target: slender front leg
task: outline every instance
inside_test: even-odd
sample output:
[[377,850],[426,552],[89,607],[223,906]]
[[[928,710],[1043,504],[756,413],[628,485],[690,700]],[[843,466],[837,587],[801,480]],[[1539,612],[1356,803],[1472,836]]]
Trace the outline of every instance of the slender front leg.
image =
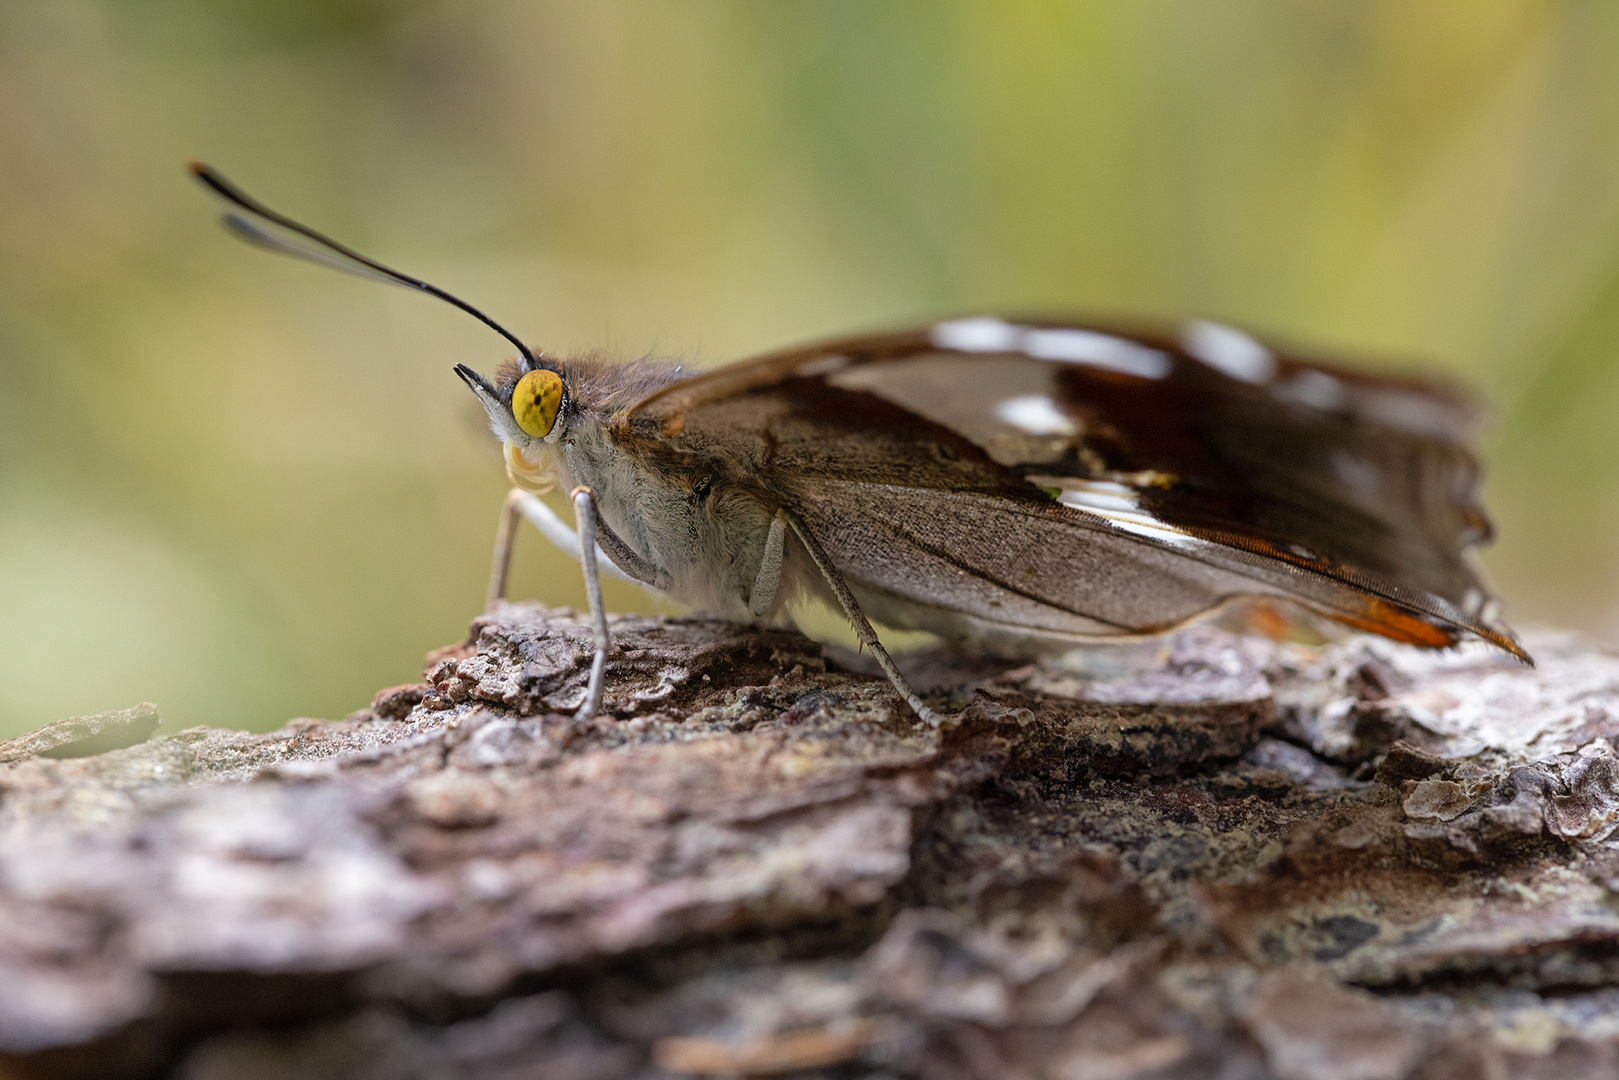
[[[487,603],[505,598],[515,541],[517,517],[525,519],[557,547],[576,561],[581,561],[581,549],[578,535],[537,496],[518,487],[508,491],[498,528]],[[635,584],[643,583],[621,571],[598,547],[596,554],[599,572],[604,576]]]
[[804,545],[838,600],[861,642],[869,649],[895,689],[920,719],[934,727],[940,726],[942,718],[926,706],[904,678],[882,645],[846,583],[819,544],[796,516],[781,511],[799,539]]
[[580,485],[569,494],[575,510],[581,562],[595,641],[595,651],[585,700],[574,716],[576,720],[586,720],[594,716],[600,707],[606,660],[611,644],[597,569],[596,550],[595,507],[590,489]]
[[768,613],[774,602],[778,591],[782,574],[786,520],[783,512],[778,510],[769,527],[761,563],[749,599],[750,612],[757,618],[762,618]]
[[520,499],[525,496],[532,497],[520,489],[514,487],[508,493],[504,502],[497,531],[493,560],[486,599],[486,608],[505,598],[514,546],[517,522],[520,512]]

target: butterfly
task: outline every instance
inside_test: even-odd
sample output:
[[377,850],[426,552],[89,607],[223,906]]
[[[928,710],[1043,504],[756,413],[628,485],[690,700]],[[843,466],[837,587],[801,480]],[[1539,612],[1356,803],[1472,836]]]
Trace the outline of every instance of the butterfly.
[[[952,318],[909,330],[823,341],[697,373],[674,363],[559,357],[533,350],[481,311],[436,287],[375,262],[257,202],[204,164],[191,172],[227,204],[226,225],[255,244],[438,297],[485,322],[518,350],[490,379],[463,363],[453,369],[484,408],[515,485],[502,515],[489,598],[503,598],[515,524],[524,518],[583,564],[595,640],[591,678],[579,716],[598,711],[610,638],[598,584],[601,573],[637,582],[698,609],[738,621],[776,621],[794,596],[818,597],[842,611],[911,711],[931,725],[941,722],[901,675],[869,621],[1011,647],[1159,634],[1235,601],[1286,602],[1363,631],[1430,649],[1477,637],[1529,663],[1468,556],[1492,531],[1475,495],[1479,467],[1467,444],[1478,413],[1464,396],[1421,381],[1366,374],[1289,356],[1234,328],[1198,320],[1171,332],[986,316]],[[537,497],[557,484],[570,493],[574,529]]]

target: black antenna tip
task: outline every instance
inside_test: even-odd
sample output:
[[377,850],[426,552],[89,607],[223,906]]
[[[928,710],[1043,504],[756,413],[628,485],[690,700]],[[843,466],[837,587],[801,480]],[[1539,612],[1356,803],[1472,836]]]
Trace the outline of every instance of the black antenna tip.
[[237,205],[253,208],[252,202],[232,185],[218,172],[206,163],[194,159],[187,162],[187,171],[202,184],[227,201]]
[[[448,303],[482,322],[515,346],[531,368],[540,364],[532,350],[513,334],[480,310],[440,288],[368,258],[328,237],[273,210],[249,196],[205,163],[192,159],[187,162],[187,170],[200,182],[226,201],[251,215],[298,236],[301,240],[291,245],[269,236],[252,221],[227,216],[227,225],[244,238],[276,251],[331,265],[370,277],[379,277],[390,283],[417,290]],[[315,251],[304,247],[305,242],[314,245]],[[485,388],[490,385],[479,376]]]
[[223,183],[223,177],[210,166],[199,160],[192,159],[187,161],[186,168],[191,175],[206,185],[217,190]]

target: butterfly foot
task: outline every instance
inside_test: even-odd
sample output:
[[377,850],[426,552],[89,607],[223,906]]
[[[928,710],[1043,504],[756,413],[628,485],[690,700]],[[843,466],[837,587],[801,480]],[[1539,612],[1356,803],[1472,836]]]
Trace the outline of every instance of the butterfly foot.
[[910,705],[920,720],[916,727],[920,728],[925,727],[932,730],[948,730],[959,726],[962,721],[962,714],[943,714],[929,708],[919,702],[915,702]]

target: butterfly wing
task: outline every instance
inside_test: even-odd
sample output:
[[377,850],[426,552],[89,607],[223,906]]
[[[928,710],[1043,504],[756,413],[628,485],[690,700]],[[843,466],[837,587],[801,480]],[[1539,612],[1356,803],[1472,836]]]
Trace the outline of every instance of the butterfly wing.
[[1074,636],[1151,632],[1173,626],[1234,596],[1287,597],[1357,627],[1421,645],[1443,646],[1471,633],[1523,657],[1509,631],[1488,619],[1489,598],[1464,553],[1489,537],[1489,523],[1475,501],[1477,466],[1465,442],[1477,416],[1465,399],[1423,383],[1374,377],[1282,356],[1231,328],[1192,323],[1179,336],[1116,332],[1062,324],[974,318],[940,323],[915,331],[834,342],[745,361],[671,386],[632,407],[620,425],[626,444],[727,470],[731,480],[790,507],[811,528],[846,577],[876,599],[876,617],[905,624],[904,612],[924,609],[970,633],[991,629]]

